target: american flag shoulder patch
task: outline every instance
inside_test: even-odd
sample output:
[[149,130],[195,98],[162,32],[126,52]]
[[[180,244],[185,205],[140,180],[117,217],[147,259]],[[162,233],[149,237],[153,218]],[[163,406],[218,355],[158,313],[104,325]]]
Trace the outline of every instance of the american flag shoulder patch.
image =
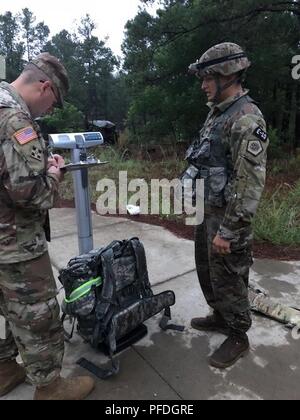
[[24,145],[38,138],[38,135],[34,129],[30,126],[16,132],[14,135],[15,139],[17,140],[20,145]]

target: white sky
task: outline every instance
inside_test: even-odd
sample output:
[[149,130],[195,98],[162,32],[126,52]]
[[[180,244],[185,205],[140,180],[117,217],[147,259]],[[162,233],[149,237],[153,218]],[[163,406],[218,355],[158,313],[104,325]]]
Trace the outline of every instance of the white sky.
[[79,23],[81,18],[88,13],[97,25],[94,35],[103,40],[108,36],[109,38],[106,45],[111,48],[116,55],[121,55],[121,45],[124,35],[124,26],[128,20],[134,18],[138,11],[138,6],[141,4],[139,0],[85,0],[81,1],[75,0],[53,0],[45,2],[41,0],[0,0],[0,14],[10,11],[14,14],[21,11],[26,7],[33,12],[37,19],[37,22],[44,21],[51,31],[50,36],[52,36],[64,29],[71,31],[76,28],[76,22]]

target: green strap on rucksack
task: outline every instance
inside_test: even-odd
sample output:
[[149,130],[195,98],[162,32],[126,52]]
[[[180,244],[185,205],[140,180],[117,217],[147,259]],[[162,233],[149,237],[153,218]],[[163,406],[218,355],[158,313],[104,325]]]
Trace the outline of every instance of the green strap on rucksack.
[[97,277],[99,278],[92,279],[75,290],[73,291],[69,297],[69,299],[65,298],[65,302],[68,304],[74,303],[89,293],[93,287],[98,287],[102,285],[103,281],[101,277]]

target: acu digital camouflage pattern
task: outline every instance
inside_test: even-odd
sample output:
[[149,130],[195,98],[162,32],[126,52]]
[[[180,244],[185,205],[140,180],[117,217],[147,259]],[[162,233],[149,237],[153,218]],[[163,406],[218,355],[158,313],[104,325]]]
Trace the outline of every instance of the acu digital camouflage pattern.
[[32,261],[14,264],[0,265],[0,314],[6,318],[6,339],[0,341],[0,362],[14,359],[20,354],[30,380],[36,386],[49,384],[59,375],[61,368],[64,351],[64,344],[63,331],[60,319],[60,309],[56,298],[57,292],[55,281],[53,276],[48,253]]
[[166,291],[161,294],[146,298],[145,298],[134,303],[130,306],[116,314],[113,318],[112,323],[112,328],[115,332],[116,339],[118,340],[122,338],[127,335],[129,331],[133,331],[135,329],[144,322],[163,311],[165,308],[173,306],[175,303],[175,297],[174,292],[170,291]]
[[[0,212],[0,264],[8,264],[31,260],[44,254],[48,250],[43,227],[46,219],[47,210],[53,207],[58,194],[58,181],[55,175],[46,175],[48,157],[46,147],[38,126],[32,119],[28,108],[15,89],[3,81],[0,85],[0,199],[1,203]],[[22,146],[14,135],[26,128],[31,128],[36,134],[36,138]]]
[[[63,308],[65,313],[78,319],[78,330],[81,336],[96,346],[103,342],[114,347],[116,341],[135,329],[145,321],[165,309],[175,304],[175,294],[170,291],[154,297],[149,280],[144,249],[138,238],[123,242],[115,241],[108,247],[71,260],[66,269],[60,272],[60,280],[65,288],[67,299],[75,289],[85,282],[99,276],[103,279],[103,284],[72,304],[65,303]],[[94,337],[97,326],[99,326],[98,335]]]
[[73,302],[69,302],[73,292],[91,280],[97,278],[100,272],[100,256],[101,250],[95,250],[88,254],[72,259],[69,263],[66,269],[60,271],[59,279],[64,287],[65,293],[65,297],[62,308],[64,313],[73,317],[85,317],[89,315],[94,311],[96,303],[96,288],[92,288],[89,292]]
[[[265,184],[267,152],[269,141],[266,132],[266,124],[260,111],[252,99],[245,93],[227,99],[223,103],[213,106],[200,135],[188,152],[187,158],[190,164],[198,168],[200,178],[206,170],[205,183],[205,219],[204,224],[196,229],[196,260],[199,279],[204,293],[209,305],[220,313],[233,331],[243,333],[251,327],[250,309],[248,297],[248,285],[249,269],[252,263],[251,252],[251,243],[252,239],[251,224],[256,213]],[[213,253],[212,244],[217,234],[223,239],[232,243],[232,253],[227,256],[221,256]]]

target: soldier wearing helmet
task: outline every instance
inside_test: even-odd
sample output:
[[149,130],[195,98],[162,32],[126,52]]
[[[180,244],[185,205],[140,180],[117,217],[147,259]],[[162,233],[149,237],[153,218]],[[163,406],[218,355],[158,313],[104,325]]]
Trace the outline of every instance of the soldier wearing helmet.
[[[195,63],[190,65],[189,72],[196,75],[199,79],[209,77],[215,80],[216,88],[215,96],[211,98],[214,102],[218,102],[219,98],[224,91],[235,84],[235,83],[242,82],[244,78],[246,70],[252,65],[242,48],[236,44],[230,43],[223,43],[225,44],[220,44],[213,47],[209,50]],[[222,84],[222,79],[227,82]]]
[[203,224],[196,227],[195,243],[196,266],[201,287],[208,304],[213,310],[212,315],[205,318],[192,319],[192,328],[203,331],[216,331],[226,334],[228,338],[210,359],[210,364],[217,368],[226,368],[231,366],[248,352],[250,346],[247,333],[252,324],[248,294],[249,271],[252,264],[252,223],[265,185],[268,138],[264,118],[255,101],[248,95],[249,91],[243,89],[242,84],[245,78],[245,72],[252,65],[241,47],[232,43],[224,43],[212,47],[195,63],[188,70],[202,80],[202,88],[209,100],[210,112],[199,136],[189,150],[186,158],[190,165],[188,173],[197,173],[196,177],[204,179],[205,187],[205,218]]

